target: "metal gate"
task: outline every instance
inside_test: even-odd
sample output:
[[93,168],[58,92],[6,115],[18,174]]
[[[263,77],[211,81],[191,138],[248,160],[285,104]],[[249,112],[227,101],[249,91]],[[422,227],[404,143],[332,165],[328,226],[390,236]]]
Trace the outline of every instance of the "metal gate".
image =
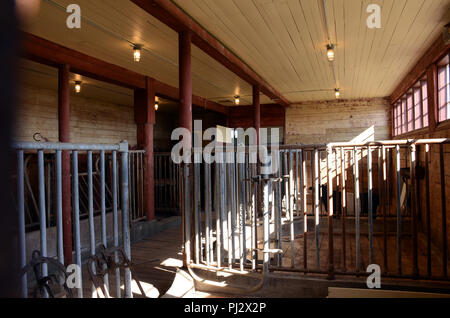
[[[450,143],[449,139],[426,139],[422,140],[398,140],[363,143],[342,143],[284,146],[272,151],[272,159],[279,168],[275,173],[263,175],[259,173],[261,166],[248,160],[252,154],[249,149],[217,150],[215,163],[202,163],[184,164],[182,168],[182,202],[186,260],[190,269],[200,268],[237,273],[261,273],[261,284],[252,289],[260,288],[270,271],[293,272],[320,275],[332,280],[337,275],[365,276],[367,265],[378,264],[384,277],[448,281],[448,244],[444,145]],[[439,181],[440,193],[430,193],[430,176],[432,172]],[[439,216],[431,214],[432,196],[439,197]],[[439,230],[430,228],[434,217],[443,220]],[[201,150],[194,149],[194,158],[202,156]],[[242,155],[246,161],[235,160]],[[218,162],[218,158],[229,158]]]
[[[56,181],[55,192],[56,204],[57,252],[56,258],[60,264],[64,264],[63,243],[62,192],[62,152],[71,152],[72,192],[72,221],[74,236],[74,248],[76,263],[81,269],[84,262],[82,256],[80,225],[80,208],[79,157],[81,153],[86,154],[87,160],[87,183],[89,242],[88,253],[93,257],[99,249],[99,245],[123,248],[127,258],[131,259],[129,223],[129,195],[128,180],[129,176],[128,153],[128,142],[106,145],[55,143],[34,143],[22,142],[12,145],[17,153],[17,202],[19,222],[19,232],[20,264],[22,268],[29,262],[32,251],[27,251],[26,244],[24,181],[24,153],[37,155],[38,167],[38,191],[40,247],[39,253],[43,257],[49,257],[47,248],[49,243],[47,236],[48,227],[47,223],[48,207],[46,203],[46,192],[52,191],[45,186],[45,171],[44,156],[54,156],[55,165],[54,172]],[[93,166],[93,153],[99,153],[100,177],[101,226],[100,233],[96,233],[94,221],[94,195]],[[112,216],[112,228],[107,228],[106,219],[106,178],[105,159],[107,155],[111,155],[111,162]],[[129,269],[125,269],[123,274],[125,297],[132,297],[131,288],[131,273]],[[116,296],[121,297],[121,273],[117,267],[115,275]],[[27,275],[21,277],[22,296],[26,298],[29,293]],[[79,270],[79,281],[82,287],[75,290],[78,297],[83,297],[83,281],[82,272]],[[44,277],[48,275],[47,263],[41,265],[41,276]],[[119,214],[121,214],[121,220],[122,228],[119,230]],[[105,276],[106,284],[109,288],[109,278]],[[120,167],[116,164],[120,155]],[[119,211],[119,190],[121,207]],[[108,242],[108,237],[112,237],[112,242]],[[122,242],[118,243],[121,236]],[[116,263],[118,257],[116,252]]]

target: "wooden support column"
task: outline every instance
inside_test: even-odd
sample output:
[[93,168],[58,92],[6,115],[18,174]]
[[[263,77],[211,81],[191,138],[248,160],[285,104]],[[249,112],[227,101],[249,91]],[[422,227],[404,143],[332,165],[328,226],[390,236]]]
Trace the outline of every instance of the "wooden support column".
[[259,86],[255,85],[253,87],[253,96],[254,116],[254,124],[257,134],[257,145],[261,144],[260,143],[260,139],[261,119],[261,115],[260,94],[260,90]]
[[[192,80],[191,57],[191,34],[188,32],[179,32],[179,90],[180,102],[179,121],[180,127],[187,128],[192,133]],[[192,243],[192,234],[190,238],[186,237],[185,211],[183,208],[181,212],[182,223],[182,236],[183,242],[187,242],[187,238]],[[186,247],[183,250],[183,265],[187,267],[187,254],[190,254],[190,251],[186,251]],[[192,147],[192,137],[188,141],[188,145]],[[185,195],[191,195],[191,193],[185,193]],[[192,185],[189,190],[192,191]]]
[[[72,237],[71,202],[71,185],[70,152],[66,151],[62,151],[62,193],[63,237],[63,246],[65,265],[72,264]],[[59,142],[70,143],[70,87],[69,83],[70,69],[69,65],[65,64],[60,66],[58,72],[58,122]]]
[[180,127],[186,128],[192,132],[192,81],[191,58],[191,34],[186,32],[181,32],[179,35],[179,84],[180,106],[179,119],[180,123]]
[[148,221],[152,221],[155,217],[154,196],[154,163],[153,140],[153,133],[154,125],[156,121],[155,116],[155,92],[153,80],[147,77],[146,84],[146,89],[136,89],[134,93],[134,104],[135,120],[137,127],[137,138],[138,148],[145,150],[144,186],[144,209]]
[[436,129],[439,117],[438,115],[437,86],[437,68],[436,64],[433,64],[428,67],[427,72],[427,79],[428,101],[429,127],[429,132],[432,133]]

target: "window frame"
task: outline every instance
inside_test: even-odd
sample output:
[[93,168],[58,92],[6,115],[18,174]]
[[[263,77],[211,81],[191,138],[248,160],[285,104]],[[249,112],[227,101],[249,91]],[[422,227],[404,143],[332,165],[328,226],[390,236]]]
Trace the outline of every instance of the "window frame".
[[[450,52],[443,55],[445,56],[440,58],[436,64],[437,68],[436,75],[436,99],[437,97],[436,104],[436,111],[437,119],[436,117],[437,126],[445,123],[450,122]],[[441,109],[440,90],[446,90],[445,94],[447,101],[445,104],[445,119],[441,120]],[[441,88],[440,87],[439,79],[441,70],[444,70],[445,74],[446,81],[445,85]],[[447,62],[444,61],[447,60]]]

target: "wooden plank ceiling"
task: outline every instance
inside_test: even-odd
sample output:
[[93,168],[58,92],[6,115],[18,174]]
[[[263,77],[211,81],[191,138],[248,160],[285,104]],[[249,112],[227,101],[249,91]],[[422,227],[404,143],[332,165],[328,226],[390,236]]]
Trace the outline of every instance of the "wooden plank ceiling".
[[[331,67],[326,58],[326,47],[328,40],[323,15],[322,0],[174,0],[182,9],[223,43],[230,48],[285,97],[291,101],[320,100],[334,98],[335,83]],[[326,0],[325,5],[332,44],[337,44],[335,65],[337,84],[341,88],[342,98],[388,97],[418,59],[433,42],[450,18],[449,12],[450,0]],[[369,29],[366,24],[367,16],[366,9],[369,4],[379,4],[382,9],[382,29]]]
[[[128,0],[119,0],[115,1],[101,0],[92,1],[86,0],[77,1],[81,8],[82,14],[82,29],[67,29],[66,24],[67,14],[64,9],[74,1],[68,0],[47,0],[42,2],[40,13],[28,26],[24,28],[27,32],[83,53],[126,68],[139,73],[153,77],[172,86],[178,87],[178,34],[161,22],[157,20]],[[199,49],[193,46],[192,53],[193,85],[193,93],[224,105],[232,105],[234,95],[240,95],[242,105],[252,104],[252,87]],[[136,64],[133,60],[132,42],[144,45],[141,62]],[[271,103],[270,99],[261,95],[262,103]]]
[[[321,8],[322,0],[173,0],[184,10],[260,75],[286,98],[293,102],[332,99],[335,85],[332,70],[326,58],[327,35]],[[335,67],[338,85],[342,89],[342,98],[388,97],[401,80],[442,30],[450,18],[448,11],[450,0],[325,0],[332,42],[337,43]],[[47,0],[42,2],[40,14],[25,30],[38,36],[103,60],[155,78],[170,85],[178,86],[178,36],[174,31],[127,0],[78,0],[83,17],[81,30],[70,30],[65,25],[67,15],[65,8],[74,1],[68,0]],[[251,86],[194,46],[192,51],[193,73],[193,94],[230,106],[234,95],[241,95],[242,105],[252,104]],[[365,22],[367,17],[366,8],[371,2],[382,5],[382,29],[369,30]],[[132,62],[132,43],[144,44],[144,52],[140,63]],[[262,95],[261,103],[271,103],[270,99]]]

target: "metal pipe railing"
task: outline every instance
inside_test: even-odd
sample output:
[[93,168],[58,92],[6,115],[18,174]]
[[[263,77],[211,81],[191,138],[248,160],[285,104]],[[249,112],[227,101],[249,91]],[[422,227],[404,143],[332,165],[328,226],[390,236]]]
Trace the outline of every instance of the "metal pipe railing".
[[[72,155],[72,185],[74,240],[76,263],[82,269],[82,254],[80,220],[79,152],[87,152],[88,211],[89,219],[88,224],[90,240],[89,247],[89,255],[95,255],[95,250],[98,243],[95,237],[94,208],[93,157],[93,152],[100,152],[100,178],[101,226],[100,243],[107,246],[106,210],[105,206],[106,190],[105,151],[112,151],[113,233],[114,246],[119,246],[119,235],[122,235],[122,245],[127,257],[131,260],[130,239],[128,218],[129,208],[128,175],[129,171],[128,160],[128,145],[126,141],[119,144],[107,145],[72,144],[66,143],[26,143],[14,143],[13,148],[17,150],[17,192],[20,227],[19,231],[20,243],[20,264],[22,268],[27,262],[27,251],[25,231],[24,160],[24,150],[36,152],[38,163],[38,179],[40,222],[40,254],[44,257],[48,257],[47,216],[50,208],[46,205],[46,194],[48,190],[45,183],[45,172],[44,151],[55,156],[56,196],[57,233],[56,238],[57,248],[56,257],[60,263],[64,265],[62,225],[62,151],[70,151]],[[120,234],[118,228],[118,188],[117,153],[121,154],[121,162],[120,179],[122,223],[123,227]],[[131,290],[131,274],[129,269],[125,269],[124,289],[126,297],[132,297]],[[28,294],[27,278],[26,274],[21,279],[22,296],[27,298]],[[83,297],[82,274],[80,269],[78,278],[81,288],[77,288],[77,297]],[[120,272],[116,270],[117,297],[120,296]],[[42,264],[41,275],[45,277],[48,273],[47,264]],[[109,283],[106,277],[106,284],[109,291]],[[44,297],[48,296],[45,292]]]
[[[443,222],[440,236],[431,230],[430,173],[431,149],[433,145],[439,147],[439,173],[441,177],[441,219],[446,219],[444,151],[442,145],[450,143],[450,139],[420,139],[416,140],[395,140],[361,143],[333,143],[314,145],[295,145],[281,146],[272,160],[278,161],[279,170],[272,175],[264,176],[257,174],[257,164],[250,162],[251,150],[243,147],[221,152],[216,148],[216,162],[204,164],[204,169],[200,169],[201,163],[193,164],[195,174],[190,176],[187,169],[183,175],[183,184],[195,188],[194,195],[186,190],[182,209],[185,213],[185,250],[188,255],[188,263],[197,268],[204,266],[241,272],[245,270],[260,271],[265,277],[271,269],[309,273],[326,273],[331,280],[336,274],[343,273],[363,276],[365,272],[363,265],[378,262],[385,277],[447,278],[447,224]],[[420,232],[422,228],[426,236],[426,275],[420,267]],[[433,242],[441,239],[442,252],[437,260]],[[433,265],[436,261],[442,264],[442,275],[438,275]],[[194,250],[190,249],[191,230],[195,239]],[[421,195],[425,197],[426,206],[422,214]],[[204,207],[198,204],[204,188]],[[243,154],[248,160],[235,162]],[[204,179],[202,187],[200,173],[204,170]],[[420,153],[424,153],[425,162],[421,162]],[[196,209],[193,214],[188,213],[192,206]],[[326,235],[328,239],[324,245],[322,240]],[[262,252],[262,262],[257,259]],[[420,168],[426,170],[423,177]],[[376,244],[382,248],[375,250]],[[419,222],[425,222],[423,228]],[[407,267],[405,262],[412,262]]]

